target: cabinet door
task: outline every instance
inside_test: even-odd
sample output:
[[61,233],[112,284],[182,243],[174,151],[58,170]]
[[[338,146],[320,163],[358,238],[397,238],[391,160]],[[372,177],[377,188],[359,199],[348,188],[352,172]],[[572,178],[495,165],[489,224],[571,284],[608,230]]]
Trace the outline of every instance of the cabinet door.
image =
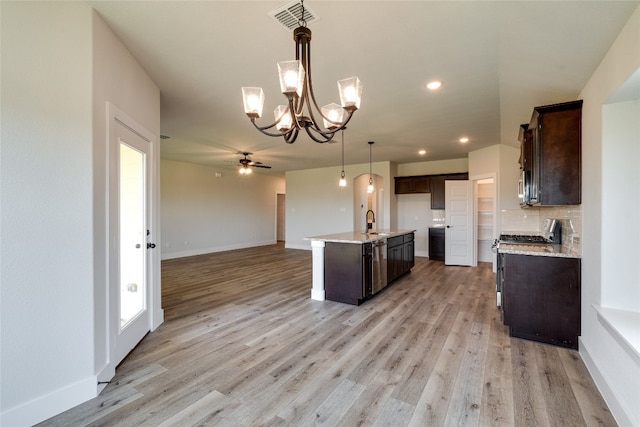
[[403,272],[407,272],[411,270],[415,265],[414,246],[414,241],[407,242],[403,246],[404,250],[403,259]]
[[445,232],[444,228],[429,228],[429,259],[435,261],[444,261],[445,253]]
[[394,178],[395,184],[395,194],[404,194],[411,193],[412,191],[412,187],[413,183],[410,177],[396,177]]
[[574,109],[558,111],[541,115],[539,132],[540,144],[540,194],[541,203],[547,205],[576,205],[581,203],[581,109]]
[[388,247],[387,254],[387,283],[389,283],[396,279],[401,274],[400,270],[402,265],[402,245],[397,245],[399,246]]
[[366,245],[328,242],[325,245],[324,273],[325,277],[325,296],[327,300],[336,301],[351,304],[359,304],[363,301],[364,297],[365,288],[372,285],[365,283],[365,279],[371,279],[370,274],[364,276],[366,260],[363,253]]
[[442,175],[431,176],[431,209],[433,210],[437,209],[440,210],[445,209],[445,184],[446,176]]
[[395,194],[427,193],[430,191],[430,176],[416,176],[414,177],[395,177]]
[[510,334],[513,336],[571,348],[577,348],[577,339],[580,334],[580,259],[507,254],[504,257],[503,273],[504,277],[504,286],[502,290],[504,323],[510,327]]

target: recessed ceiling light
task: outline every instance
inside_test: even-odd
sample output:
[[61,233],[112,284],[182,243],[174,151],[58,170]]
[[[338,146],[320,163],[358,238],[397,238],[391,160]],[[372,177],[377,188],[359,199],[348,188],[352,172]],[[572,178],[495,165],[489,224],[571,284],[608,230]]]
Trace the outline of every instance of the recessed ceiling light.
[[422,149],[421,151],[420,149],[418,153],[421,155],[425,155],[426,154],[426,150]]
[[426,87],[431,90],[435,90],[440,88],[442,86],[442,82],[440,81],[432,81],[428,83],[427,83]]
[[459,140],[459,142],[463,143],[467,143],[469,140],[469,138],[467,137],[461,137]]

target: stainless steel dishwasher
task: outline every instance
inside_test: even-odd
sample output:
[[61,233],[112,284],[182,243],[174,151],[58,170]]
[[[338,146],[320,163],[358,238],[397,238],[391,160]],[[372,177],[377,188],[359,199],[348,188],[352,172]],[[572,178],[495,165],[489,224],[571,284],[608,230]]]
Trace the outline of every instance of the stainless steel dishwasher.
[[381,239],[373,242],[372,271],[372,293],[375,294],[387,285],[387,239]]

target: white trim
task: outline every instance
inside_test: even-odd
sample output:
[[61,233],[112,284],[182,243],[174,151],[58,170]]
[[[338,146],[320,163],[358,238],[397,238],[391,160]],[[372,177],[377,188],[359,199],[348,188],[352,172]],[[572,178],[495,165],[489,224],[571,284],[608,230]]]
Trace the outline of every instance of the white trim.
[[611,335],[629,355],[636,363],[640,365],[640,331],[637,326],[640,325],[640,312],[635,312],[603,307],[593,303],[592,306],[596,312],[598,319]]
[[[107,178],[106,199],[107,218],[106,279],[107,292],[106,313],[109,318],[110,311],[109,300],[110,272],[112,263],[109,245],[113,240],[113,230],[110,229],[112,210],[110,203],[110,174],[114,172],[112,162],[113,157],[111,140],[116,136],[114,125],[118,124],[125,127],[149,143],[149,183],[148,227],[157,249],[161,247],[160,234],[159,207],[159,155],[158,136],[146,128],[126,113],[107,101],[106,106],[106,140],[107,154],[106,158],[108,174]],[[148,262],[149,296],[148,324],[151,331],[155,330],[164,320],[164,312],[161,306],[160,259],[160,250],[150,251]],[[114,348],[112,341],[113,334],[111,322],[108,318],[106,340],[107,362],[100,372],[100,381],[109,381],[115,374]],[[100,392],[105,387],[97,387]],[[97,380],[93,385],[96,391]]]
[[285,248],[290,249],[295,249],[306,250],[308,251],[312,249],[310,245],[306,244],[299,244],[289,243],[285,242]]
[[628,414],[623,405],[621,400],[617,396],[613,389],[609,386],[609,382],[594,360],[588,347],[582,339],[582,337],[579,337],[579,353],[597,388],[607,405],[616,422],[621,426],[633,426],[634,424]]
[[89,377],[78,381],[7,410],[0,414],[0,425],[5,426],[15,426],[34,425],[82,403],[96,396],[97,396],[96,385],[98,379],[94,376]]
[[266,241],[245,243],[222,246],[204,248],[178,252],[166,253],[162,254],[162,260],[166,260],[186,257],[227,251],[232,250],[243,249],[269,245],[273,245],[277,243],[275,240],[268,240]]
[[325,241],[313,240],[311,241],[312,253],[312,280],[311,299],[319,301],[324,301],[325,299],[324,266],[324,255]]

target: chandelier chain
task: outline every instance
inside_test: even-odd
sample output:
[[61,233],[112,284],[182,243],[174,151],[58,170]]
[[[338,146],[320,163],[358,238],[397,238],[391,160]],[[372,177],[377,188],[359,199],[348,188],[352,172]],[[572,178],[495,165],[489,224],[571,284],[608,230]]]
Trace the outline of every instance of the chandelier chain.
[[298,24],[303,27],[306,27],[307,25],[305,18],[305,13],[304,0],[301,0],[301,17],[298,21]]

